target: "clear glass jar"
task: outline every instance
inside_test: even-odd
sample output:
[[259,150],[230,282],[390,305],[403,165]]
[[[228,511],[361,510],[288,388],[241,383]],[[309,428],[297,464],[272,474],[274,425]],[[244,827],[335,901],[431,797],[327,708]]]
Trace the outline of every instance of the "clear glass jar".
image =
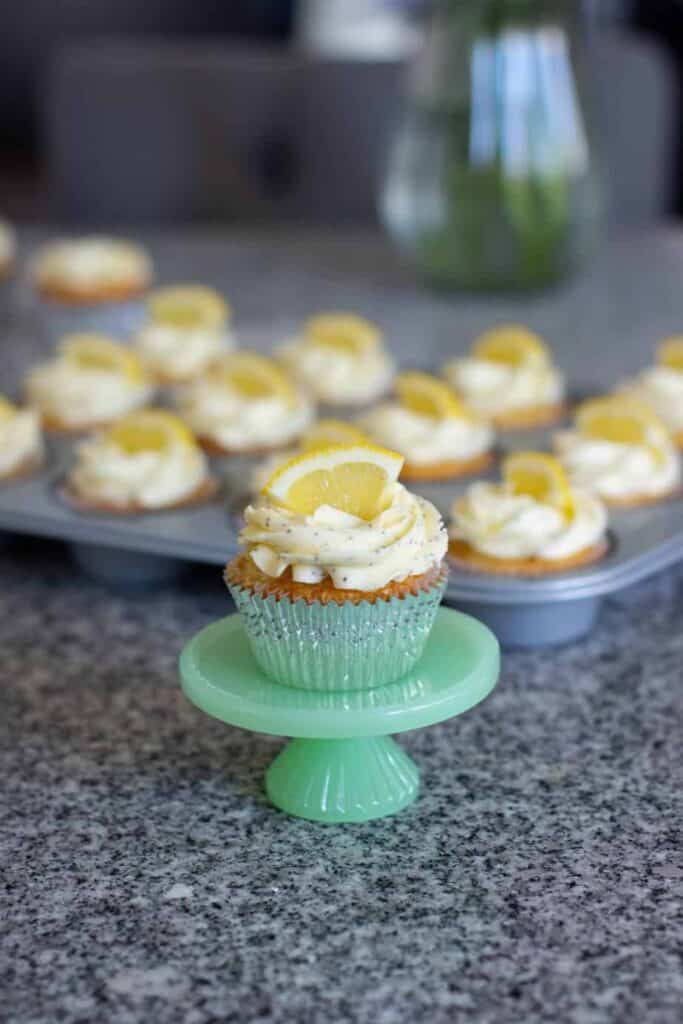
[[408,106],[390,151],[380,210],[389,233],[408,254],[424,277],[439,285],[469,289],[518,289],[539,287],[559,280],[583,263],[593,247],[600,219],[599,189],[580,96],[576,55],[577,29],[563,0],[439,0],[423,47],[414,66]]

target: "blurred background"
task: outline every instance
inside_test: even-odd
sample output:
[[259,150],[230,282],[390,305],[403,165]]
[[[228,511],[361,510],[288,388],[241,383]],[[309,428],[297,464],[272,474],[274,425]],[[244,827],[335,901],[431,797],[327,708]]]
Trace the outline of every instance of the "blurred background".
[[[436,137],[455,139],[452,123],[421,136],[424,126],[400,121],[416,95],[413,64],[430,32],[434,5],[414,0],[239,0],[224,4],[200,0],[27,0],[5,7],[0,42],[0,175],[3,215],[18,221],[62,223],[72,226],[296,221],[370,226],[382,215],[399,242],[419,228],[426,213],[405,205],[412,187],[425,194],[429,187],[415,183]],[[606,185],[606,206],[610,223],[639,223],[679,215],[683,209],[681,74],[683,66],[683,4],[675,0],[590,0],[563,5],[499,0],[498,9],[552,12],[563,6],[584,52],[587,118],[596,117],[590,144]],[[449,64],[437,90],[457,78],[458,47],[469,31],[470,50],[486,61],[467,17],[482,10],[483,0],[441,4],[458,23],[458,41],[444,59]],[[553,80],[561,80],[557,43],[548,34],[547,59]],[[562,200],[586,218],[586,200],[572,194]],[[419,169],[411,165],[404,146],[419,141]],[[392,145],[403,130],[408,140],[391,163]],[[477,102],[474,76],[468,86],[471,118]],[[557,200],[544,189],[549,210]]]

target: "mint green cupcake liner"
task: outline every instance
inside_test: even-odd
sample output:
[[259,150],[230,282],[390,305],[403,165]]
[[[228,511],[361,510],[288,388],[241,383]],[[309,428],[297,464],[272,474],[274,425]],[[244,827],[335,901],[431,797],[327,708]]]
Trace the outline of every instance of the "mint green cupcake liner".
[[445,569],[428,590],[376,602],[323,603],[261,595],[235,584],[227,584],[243,621],[255,659],[266,674],[276,682],[291,687],[315,691],[364,690],[388,684],[405,675],[421,657],[445,589],[448,573]]

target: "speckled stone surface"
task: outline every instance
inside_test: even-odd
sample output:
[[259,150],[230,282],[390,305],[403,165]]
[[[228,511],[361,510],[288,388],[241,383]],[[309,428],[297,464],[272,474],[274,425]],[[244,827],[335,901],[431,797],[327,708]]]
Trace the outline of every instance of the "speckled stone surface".
[[[1,1024],[144,1024],[234,1022],[405,1022],[678,1024],[683,1014],[683,848],[680,825],[683,808],[683,572],[667,573],[607,601],[591,639],[553,652],[506,654],[500,686],[485,703],[457,720],[400,737],[423,771],[423,793],[416,804],[397,818],[361,826],[325,827],[287,818],[266,805],[261,776],[281,741],[240,732],[208,719],[187,703],[178,688],[177,651],[195,631],[230,607],[218,570],[197,566],[175,585],[136,595],[115,594],[79,573],[59,543],[18,541],[0,549],[0,1015]],[[682,244],[668,234],[635,248],[625,244],[597,269],[599,289],[584,280],[565,293],[532,301],[535,322],[563,324],[584,356],[607,359],[589,325],[623,337],[625,369],[637,366],[634,339],[650,331],[654,339],[683,323]],[[239,272],[263,275],[263,288],[242,295],[251,316],[277,300],[296,316],[341,292],[345,303],[362,277],[365,312],[394,320],[418,338],[427,322],[442,332],[461,307],[444,298],[413,300],[368,259],[354,266],[349,247],[331,264],[321,293],[309,291],[312,271],[290,270],[284,241],[266,257],[255,247],[229,253],[239,295]],[[43,342],[27,336],[24,350],[1,348],[2,366],[18,371]],[[223,252],[219,240],[196,246],[196,276],[203,277]],[[624,276],[635,287],[639,262],[650,283],[643,309],[625,294]],[[469,303],[456,323],[468,332],[483,319],[483,308]],[[526,315],[509,300],[496,315]],[[594,296],[590,314],[577,300]],[[301,260],[317,263],[313,246]]]

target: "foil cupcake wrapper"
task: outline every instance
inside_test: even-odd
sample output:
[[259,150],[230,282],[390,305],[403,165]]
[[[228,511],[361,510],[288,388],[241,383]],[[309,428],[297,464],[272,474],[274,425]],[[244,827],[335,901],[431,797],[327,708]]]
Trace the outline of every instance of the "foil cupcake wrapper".
[[255,659],[266,674],[276,682],[294,688],[327,692],[343,690],[365,690],[391,683],[405,675],[420,658],[430,633],[445,587],[448,573],[444,571],[430,589],[398,598],[359,603],[327,604],[270,596],[264,597],[238,585],[229,584],[230,591],[242,618]]

